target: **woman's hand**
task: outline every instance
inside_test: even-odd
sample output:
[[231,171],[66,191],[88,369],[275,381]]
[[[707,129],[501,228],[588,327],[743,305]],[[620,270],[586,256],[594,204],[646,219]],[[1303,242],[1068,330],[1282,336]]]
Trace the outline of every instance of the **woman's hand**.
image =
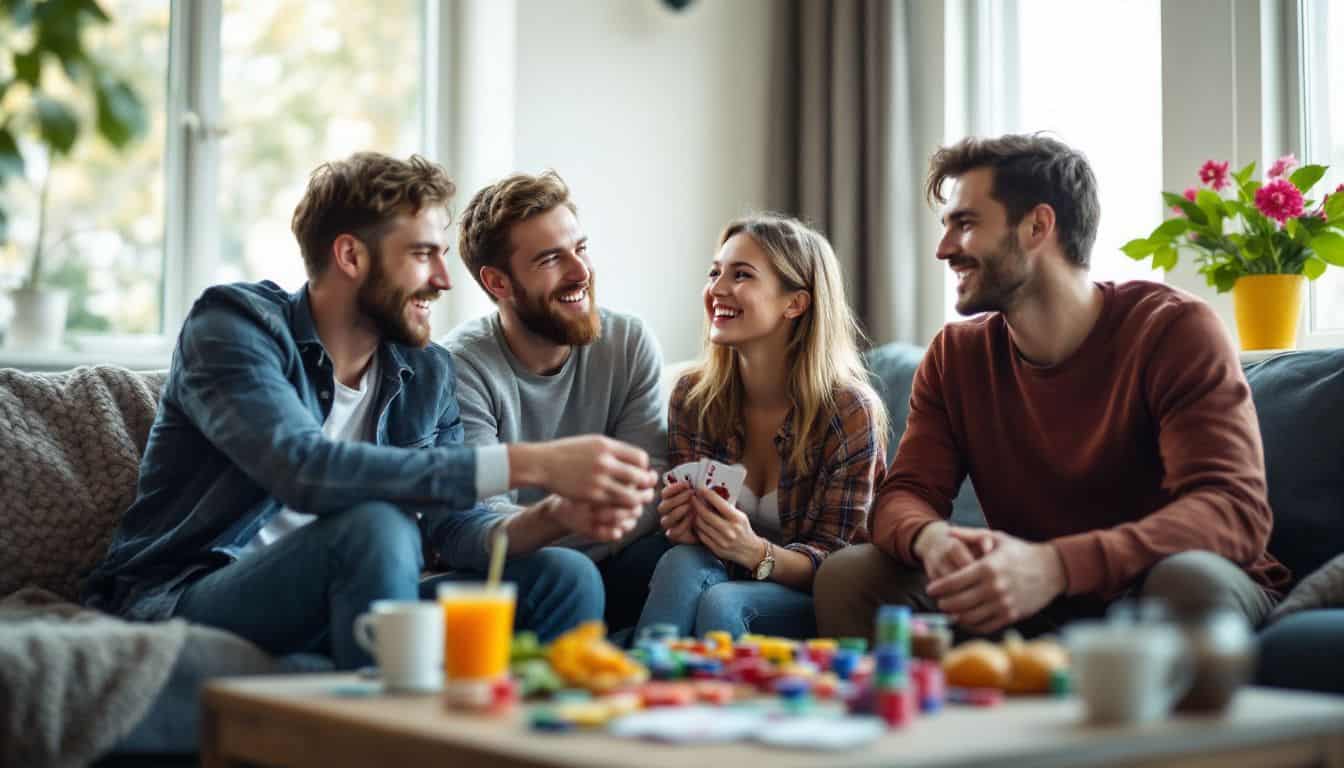
[[693,510],[693,529],[699,540],[717,556],[726,561],[731,561],[749,569],[754,569],[764,556],[765,543],[754,531],[746,514],[709,489],[696,489],[691,499],[691,506]]
[[676,544],[695,544],[700,542],[693,528],[694,515],[692,504],[692,493],[690,488],[682,482],[675,482],[665,485],[658,508],[660,526],[669,540]]

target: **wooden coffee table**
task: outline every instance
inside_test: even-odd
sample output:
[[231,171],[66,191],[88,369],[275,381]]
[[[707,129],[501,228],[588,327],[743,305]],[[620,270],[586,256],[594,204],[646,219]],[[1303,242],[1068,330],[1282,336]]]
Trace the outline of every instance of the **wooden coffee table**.
[[345,766],[554,766],[585,768],[612,766],[726,768],[812,766],[1052,766],[1056,765],[1303,766],[1344,766],[1344,698],[1254,688],[1243,690],[1228,713],[1220,717],[1179,717],[1144,727],[1094,727],[1081,724],[1081,703],[1074,699],[1016,699],[990,709],[956,707],[889,734],[870,746],[843,752],[788,751],[749,744],[677,746],[619,739],[598,732],[547,734],[529,731],[522,713],[500,718],[445,712],[436,696],[353,695],[369,685],[348,674],[230,678],[208,684],[203,703],[202,764],[205,768],[238,765],[339,768]]

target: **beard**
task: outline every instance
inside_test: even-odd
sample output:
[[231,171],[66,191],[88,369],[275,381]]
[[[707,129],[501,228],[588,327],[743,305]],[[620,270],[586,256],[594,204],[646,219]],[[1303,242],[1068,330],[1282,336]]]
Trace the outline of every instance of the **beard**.
[[381,252],[371,248],[372,264],[369,276],[357,293],[357,305],[361,313],[372,322],[381,337],[394,343],[420,348],[426,347],[430,340],[431,330],[429,323],[414,323],[407,318],[407,306],[414,300],[427,300],[431,302],[438,298],[439,291],[429,288],[413,292],[401,289],[391,283],[384,272]]
[[600,319],[595,299],[594,280],[591,274],[586,286],[589,311],[582,316],[574,317],[565,311],[555,308],[551,302],[559,302],[559,296],[573,291],[584,285],[572,284],[558,289],[549,296],[534,296],[521,291],[515,307],[520,321],[529,332],[558,345],[573,346],[584,346],[590,344],[598,338],[600,331]]
[[[996,311],[1002,312],[1011,308],[1020,298],[1028,279],[1024,255],[1014,231],[1010,231],[1001,240],[994,252],[985,257],[975,259],[975,269],[965,280],[977,282],[972,291],[958,297],[955,309],[963,316]],[[950,259],[953,267],[970,259]]]

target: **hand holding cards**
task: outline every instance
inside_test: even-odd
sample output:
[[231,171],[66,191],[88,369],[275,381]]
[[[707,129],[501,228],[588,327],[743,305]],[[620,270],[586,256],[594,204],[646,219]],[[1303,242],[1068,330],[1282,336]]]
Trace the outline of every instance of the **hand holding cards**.
[[707,458],[703,458],[695,462],[687,462],[669,471],[664,477],[665,484],[682,483],[690,489],[703,488],[710,489],[734,506],[746,481],[747,469],[741,465],[729,465]]

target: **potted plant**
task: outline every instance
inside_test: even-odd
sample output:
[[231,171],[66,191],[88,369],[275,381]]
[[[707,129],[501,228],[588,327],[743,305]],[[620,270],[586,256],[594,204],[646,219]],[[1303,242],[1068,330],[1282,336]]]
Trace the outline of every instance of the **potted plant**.
[[1318,201],[1306,196],[1328,171],[1325,165],[1298,166],[1294,155],[1286,155],[1271,165],[1263,182],[1253,181],[1255,162],[1230,175],[1227,162],[1207,161],[1199,171],[1201,186],[1186,189],[1182,195],[1163,192],[1163,198],[1176,215],[1159,225],[1148,237],[1129,241],[1121,249],[1134,260],[1150,259],[1153,267],[1169,270],[1176,266],[1180,252],[1191,252],[1200,272],[1219,293],[1232,291],[1239,339],[1244,350],[1288,348],[1295,347],[1303,283],[1318,278],[1329,265],[1344,266],[1344,193],[1344,184]]
[[[0,195],[13,181],[29,179],[25,154],[41,153],[41,180],[38,186],[38,218],[28,272],[21,286],[9,294],[15,309],[5,341],[10,347],[51,348],[62,344],[69,295],[44,283],[44,268],[50,255],[46,243],[49,216],[48,201],[53,164],[71,153],[86,123],[91,120],[97,135],[120,150],[145,134],[148,122],[143,103],[128,83],[112,74],[84,45],[85,34],[93,26],[111,21],[95,0],[0,0],[0,61],[12,61],[12,74],[0,70]],[[11,210],[0,197],[0,246],[9,241]],[[79,103],[91,97],[92,105]]]

